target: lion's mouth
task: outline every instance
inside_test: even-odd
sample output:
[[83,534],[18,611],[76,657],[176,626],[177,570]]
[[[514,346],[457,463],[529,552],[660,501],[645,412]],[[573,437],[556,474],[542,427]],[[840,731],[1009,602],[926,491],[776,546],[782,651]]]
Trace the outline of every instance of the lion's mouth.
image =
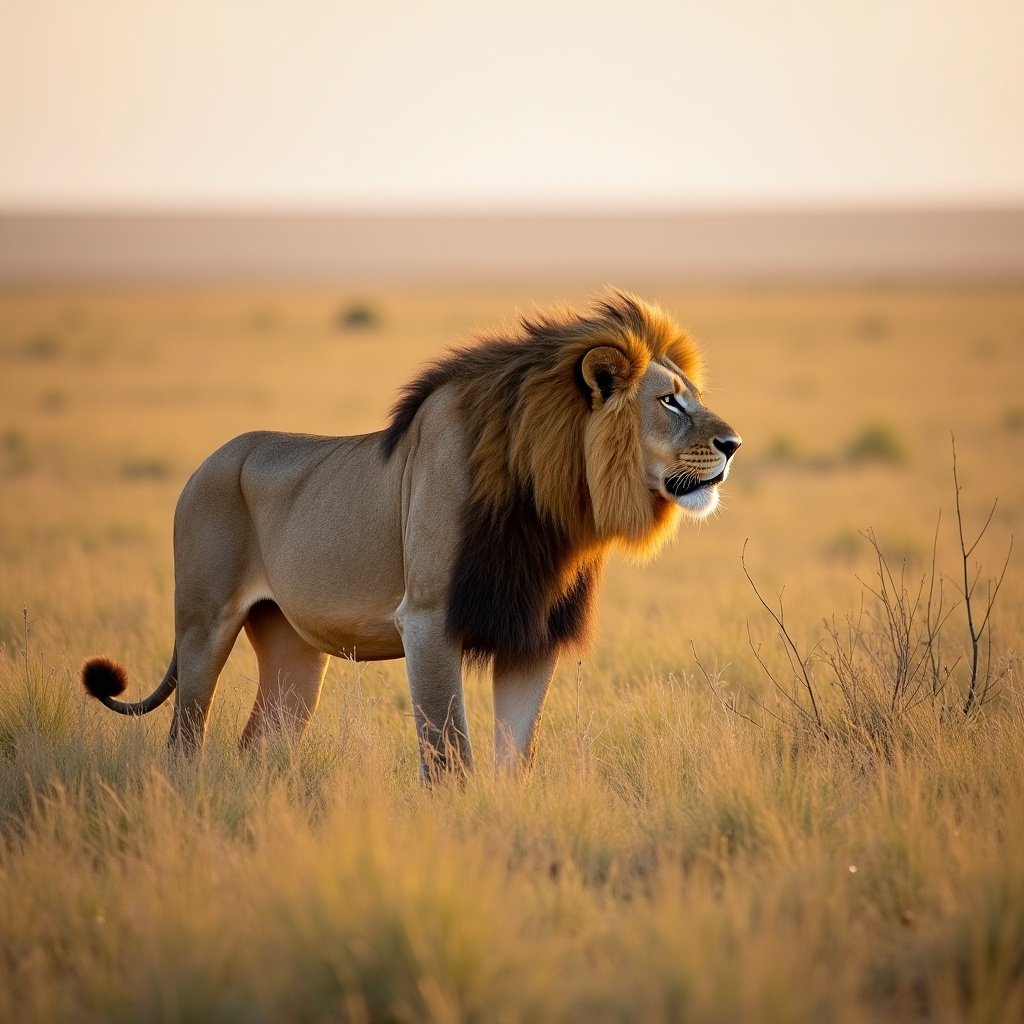
[[664,480],[665,489],[676,498],[686,496],[704,488],[716,486],[724,480],[725,476],[724,470],[714,477],[702,480],[685,473],[672,475]]

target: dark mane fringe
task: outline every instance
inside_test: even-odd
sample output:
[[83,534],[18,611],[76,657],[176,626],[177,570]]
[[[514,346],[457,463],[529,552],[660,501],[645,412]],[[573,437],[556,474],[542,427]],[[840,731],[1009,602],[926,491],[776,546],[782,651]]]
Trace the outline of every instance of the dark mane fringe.
[[566,648],[582,649],[589,643],[597,587],[605,559],[602,551],[582,560],[575,555],[569,536],[537,510],[530,494],[519,491],[514,501],[503,507],[497,517],[472,499],[463,511],[461,538],[448,599],[446,630],[450,639],[460,642],[466,658],[482,664],[492,658],[505,665],[524,664]]
[[[452,350],[422,370],[418,376],[401,387],[398,399],[392,408],[388,425],[383,433],[381,444],[385,459],[390,458],[402,438],[411,426],[421,406],[434,392],[447,385],[459,381],[469,381],[502,372],[507,376],[514,375],[519,385],[531,368],[530,351],[526,344],[526,338],[535,336],[528,332],[525,337],[494,333],[479,335],[474,344],[464,348]],[[508,395],[507,390],[509,412],[517,395]],[[521,321],[525,332],[528,322],[524,317]],[[539,354],[535,349],[533,355]]]
[[[461,537],[448,595],[447,631],[471,660],[520,664],[568,647],[584,647],[589,637],[596,589],[609,543],[625,540],[639,550],[668,528],[671,518],[631,470],[604,474],[611,480],[626,479],[643,493],[616,494],[601,507],[629,506],[633,525],[614,535],[600,532],[591,492],[607,483],[588,479],[584,439],[593,399],[579,369],[584,355],[597,345],[615,348],[638,379],[651,359],[669,359],[692,379],[699,375],[699,356],[690,338],[662,311],[624,292],[610,289],[585,316],[567,307],[520,316],[518,328],[481,335],[474,345],[447,353],[403,387],[381,439],[383,457],[391,458],[428,397],[441,387],[456,386],[470,441],[471,496],[461,511]],[[621,403],[602,444],[620,448],[608,454],[614,467],[635,466],[641,453],[628,448],[630,434],[611,427],[625,412]]]
[[408,430],[421,406],[433,392],[450,383],[458,376],[466,351],[460,350],[451,353],[424,369],[421,374],[401,387],[399,397],[391,411],[388,425],[384,431],[381,443],[385,460],[390,458],[402,438]]

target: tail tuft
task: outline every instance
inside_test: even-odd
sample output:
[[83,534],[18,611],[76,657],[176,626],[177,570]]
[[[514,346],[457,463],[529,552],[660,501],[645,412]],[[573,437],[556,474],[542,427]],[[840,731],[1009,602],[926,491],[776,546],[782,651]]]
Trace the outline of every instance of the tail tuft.
[[81,677],[83,685],[89,694],[102,701],[122,694],[127,689],[128,677],[126,669],[121,665],[107,658],[97,657],[89,660],[83,665]]

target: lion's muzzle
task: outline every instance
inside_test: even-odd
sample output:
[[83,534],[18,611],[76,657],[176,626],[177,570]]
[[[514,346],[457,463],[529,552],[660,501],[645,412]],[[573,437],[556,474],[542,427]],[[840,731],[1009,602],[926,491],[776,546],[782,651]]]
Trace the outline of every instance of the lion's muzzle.
[[728,475],[731,459],[743,442],[738,436],[730,432],[714,436],[708,446],[697,451],[688,452],[681,464],[666,476],[663,482],[664,493],[672,498],[690,515],[699,519],[711,513],[718,505],[718,485],[724,481]]
[[724,469],[714,477],[707,479],[697,478],[687,473],[681,473],[668,477],[665,481],[665,489],[675,497],[679,498],[693,493],[701,489],[715,486],[723,481],[726,475],[726,470]]

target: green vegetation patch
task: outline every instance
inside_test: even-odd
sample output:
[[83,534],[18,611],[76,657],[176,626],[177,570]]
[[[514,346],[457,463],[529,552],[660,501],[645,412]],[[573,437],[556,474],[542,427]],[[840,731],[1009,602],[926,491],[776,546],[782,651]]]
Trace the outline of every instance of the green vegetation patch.
[[30,338],[26,343],[25,352],[30,359],[37,360],[50,360],[60,357],[63,353],[63,343],[59,337],[50,333],[40,333]]
[[854,463],[877,462],[898,465],[906,464],[907,452],[905,445],[893,428],[883,422],[874,422],[865,425],[847,444],[843,453],[845,460]]
[[131,481],[162,480],[169,478],[174,475],[174,467],[169,461],[158,458],[133,458],[123,461],[119,468],[119,475],[122,479]]
[[368,303],[356,301],[348,304],[339,311],[335,321],[337,328],[346,331],[376,328],[380,326],[381,318],[378,312]]
[[1016,433],[1020,433],[1024,432],[1024,407],[1014,407],[1006,411],[1002,418],[1002,426],[1007,432]]

